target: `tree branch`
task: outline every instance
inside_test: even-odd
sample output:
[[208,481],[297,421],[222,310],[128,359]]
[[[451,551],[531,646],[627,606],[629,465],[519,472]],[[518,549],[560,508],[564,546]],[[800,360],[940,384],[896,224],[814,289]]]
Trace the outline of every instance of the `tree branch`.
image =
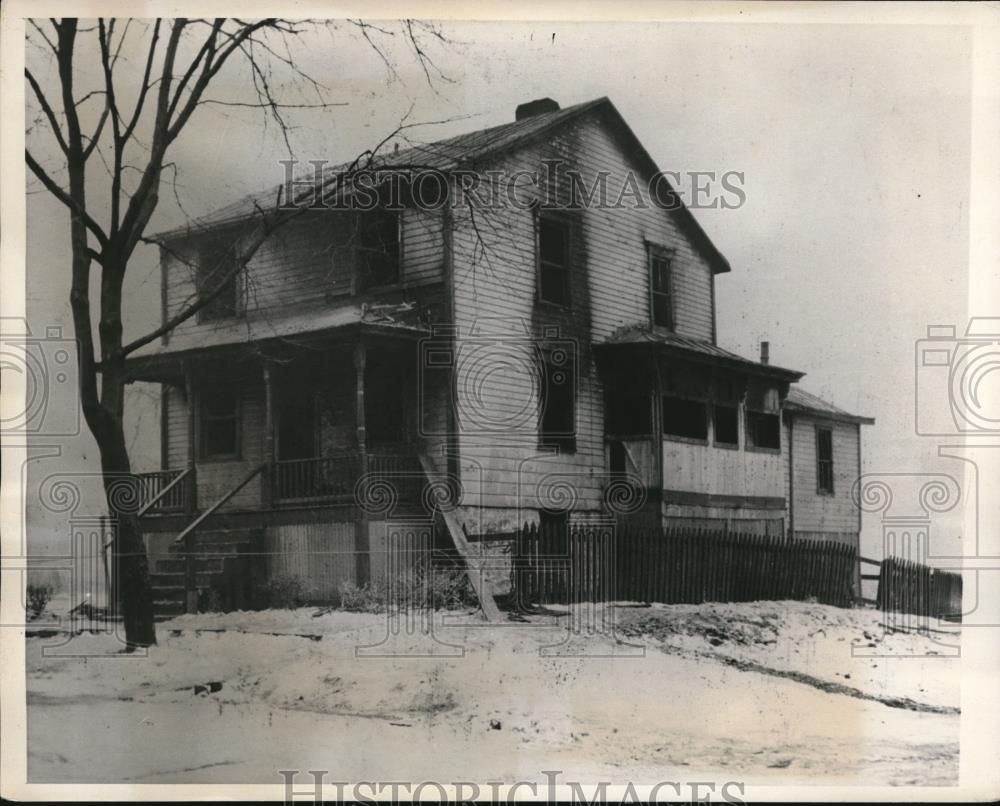
[[31,171],[54,197],[66,206],[72,213],[81,217],[87,228],[104,248],[108,242],[107,236],[97,222],[82,208],[48,175],[42,167],[26,148],[25,153],[26,163]]

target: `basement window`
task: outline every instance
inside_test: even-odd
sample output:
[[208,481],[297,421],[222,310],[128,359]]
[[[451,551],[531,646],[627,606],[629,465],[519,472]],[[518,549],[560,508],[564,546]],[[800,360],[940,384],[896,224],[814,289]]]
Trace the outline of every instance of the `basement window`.
[[383,209],[376,209],[359,214],[357,239],[358,279],[359,291],[397,283],[400,278],[400,217],[397,212]]
[[820,494],[833,495],[834,491],[832,431],[828,428],[817,428],[816,433],[817,477],[817,492]]
[[201,394],[200,441],[200,453],[203,460],[222,460],[239,458],[239,402],[238,387],[232,383],[213,385],[204,389]]
[[541,215],[538,219],[538,292],[540,300],[568,307],[570,302],[569,285],[569,258],[570,232],[568,223],[550,216]]
[[540,400],[539,447],[557,447],[563,452],[576,452],[575,419],[575,369],[570,354],[563,350],[554,350],[543,357]]

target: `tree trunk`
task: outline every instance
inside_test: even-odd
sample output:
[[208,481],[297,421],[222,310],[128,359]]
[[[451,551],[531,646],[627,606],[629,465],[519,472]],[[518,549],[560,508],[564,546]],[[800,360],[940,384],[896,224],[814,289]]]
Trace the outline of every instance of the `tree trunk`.
[[[131,477],[131,466],[127,451],[122,419],[116,418],[113,425],[97,440],[101,454],[105,494],[109,512],[117,525],[113,547],[113,555],[117,577],[117,598],[123,618],[127,653],[156,643],[152,595],[149,583],[148,563],[137,511],[142,502],[137,478]],[[123,476],[128,479],[128,484],[122,484]]]

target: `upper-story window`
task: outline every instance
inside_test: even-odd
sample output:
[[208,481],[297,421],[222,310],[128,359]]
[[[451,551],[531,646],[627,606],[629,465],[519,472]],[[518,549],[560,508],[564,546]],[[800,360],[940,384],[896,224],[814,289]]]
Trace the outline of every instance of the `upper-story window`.
[[649,243],[647,247],[647,254],[649,281],[651,323],[656,326],[674,330],[674,306],[672,290],[672,275],[671,256],[669,250],[661,246]]
[[205,240],[199,245],[197,260],[197,279],[199,298],[211,298],[199,311],[199,321],[211,321],[235,317],[240,313],[239,272],[237,243],[235,237],[218,236],[214,238]]
[[717,445],[736,447],[739,443],[739,406],[741,391],[740,386],[734,378],[722,377],[717,377],[715,381],[715,390],[713,408],[714,441]]
[[401,254],[400,217],[399,212],[382,209],[375,209],[359,213],[356,247],[358,263],[358,290],[363,291],[370,288],[394,284],[400,281]]
[[780,402],[777,388],[753,381],[748,388],[746,408],[746,429],[747,447],[774,450],[780,450]]
[[552,216],[543,214],[538,217],[537,243],[538,257],[538,294],[540,300],[568,307],[570,303],[570,285],[569,281],[570,261],[570,228],[568,222]]
[[662,398],[662,423],[663,433],[668,436],[703,441],[708,439],[708,403],[710,396],[710,379],[707,372],[697,367],[689,367],[682,364],[668,367],[663,377],[664,390]]
[[817,427],[816,432],[817,480],[817,493],[822,494],[832,495],[834,491],[833,456],[832,432],[830,428]]

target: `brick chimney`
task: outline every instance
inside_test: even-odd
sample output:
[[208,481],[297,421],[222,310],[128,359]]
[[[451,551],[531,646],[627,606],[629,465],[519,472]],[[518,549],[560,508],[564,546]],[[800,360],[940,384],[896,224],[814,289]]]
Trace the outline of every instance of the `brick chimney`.
[[538,115],[552,112],[559,111],[560,107],[558,103],[552,99],[547,97],[520,104],[516,107],[515,114],[515,120],[518,121]]
[[765,365],[769,364],[769,341],[760,341],[760,363]]

